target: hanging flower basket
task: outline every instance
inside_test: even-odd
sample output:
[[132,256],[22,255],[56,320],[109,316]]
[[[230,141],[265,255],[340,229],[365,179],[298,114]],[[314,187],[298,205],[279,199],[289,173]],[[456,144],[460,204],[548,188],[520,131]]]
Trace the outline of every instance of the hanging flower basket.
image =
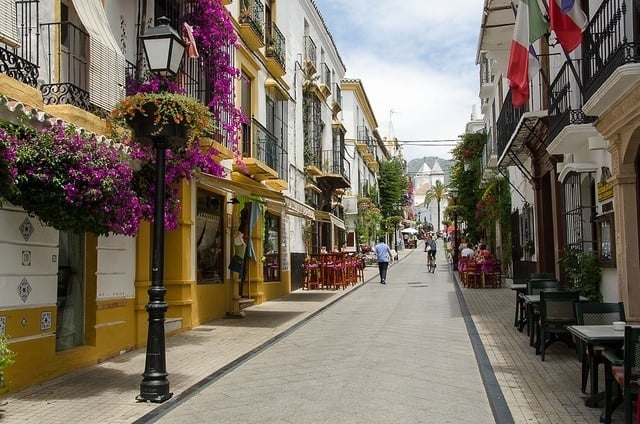
[[142,110],[135,112],[132,116],[127,118],[127,123],[132,129],[134,138],[140,143],[146,145],[152,144],[153,140],[157,138],[162,138],[168,140],[173,145],[181,145],[185,143],[187,138],[187,125],[183,122],[177,122],[172,121],[166,122],[159,120],[158,108],[156,104],[152,102],[148,102],[141,106]]
[[196,99],[185,95],[173,93],[139,93],[128,97],[120,101],[112,112],[108,124],[113,132],[117,133],[118,129],[125,128],[130,129],[135,140],[144,145],[150,145],[156,137],[162,137],[168,140],[174,146],[184,145],[204,136],[212,137],[215,131],[213,116],[208,107]]

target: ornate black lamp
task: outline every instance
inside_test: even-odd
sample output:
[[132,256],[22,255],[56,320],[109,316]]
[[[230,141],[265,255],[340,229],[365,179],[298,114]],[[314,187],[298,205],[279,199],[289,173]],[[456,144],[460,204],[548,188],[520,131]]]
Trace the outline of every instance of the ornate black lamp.
[[[453,269],[455,271],[457,271],[458,263],[459,241],[458,232],[458,223],[457,208],[454,208],[454,248],[452,253]],[[458,187],[451,187],[449,190],[449,194],[455,203],[453,204],[457,203],[458,191]]]
[[[173,393],[170,392],[166,369],[165,342],[165,314],[168,308],[165,299],[166,288],[164,286],[164,240],[165,166],[166,150],[169,144],[169,136],[155,131],[155,126],[140,116],[133,119],[136,136],[140,142],[152,144],[156,153],[156,166],[153,235],[152,245],[151,285],[148,290],[149,302],[145,308],[148,314],[148,334],[145,367],[139,393],[135,400],[160,403],[170,399]],[[163,17],[158,19],[158,26],[149,29],[142,38],[150,72],[166,77],[175,76],[178,72],[185,48],[181,38],[168,24],[169,20]],[[174,136],[170,137],[172,146],[179,142],[184,144],[186,139]]]
[[157,19],[157,26],[149,28],[141,38],[143,42],[144,51],[150,71],[157,75],[168,77],[175,76],[178,72],[185,50],[185,44],[180,36],[170,25],[170,20],[166,17],[161,17]]

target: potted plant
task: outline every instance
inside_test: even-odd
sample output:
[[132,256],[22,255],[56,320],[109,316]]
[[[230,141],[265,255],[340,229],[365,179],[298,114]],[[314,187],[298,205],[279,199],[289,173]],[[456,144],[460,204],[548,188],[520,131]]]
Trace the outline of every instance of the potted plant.
[[565,251],[563,261],[568,282],[571,289],[580,291],[580,294],[590,299],[589,301],[602,302],[602,294],[600,290],[600,284],[602,271],[598,263],[598,259],[596,254],[592,252],[585,252],[575,249],[569,249]]
[[3,370],[14,363],[13,357],[14,359],[15,354],[8,346],[8,340],[4,334],[0,334],[0,388],[3,388],[5,386],[4,375]]

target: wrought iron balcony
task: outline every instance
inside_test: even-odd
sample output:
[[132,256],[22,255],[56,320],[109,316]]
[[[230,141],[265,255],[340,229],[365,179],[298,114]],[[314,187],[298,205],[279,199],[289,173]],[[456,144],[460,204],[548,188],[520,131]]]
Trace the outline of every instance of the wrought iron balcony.
[[326,63],[325,64],[324,62],[320,64],[320,84],[325,86],[328,88],[326,89],[331,89],[331,82],[332,76],[329,67]]
[[[582,110],[582,97],[578,83],[571,69],[571,62],[565,62],[554,79],[550,86],[549,127],[549,140],[554,140],[563,128],[569,125],[575,125],[594,122],[595,117],[586,116]],[[580,61],[574,60],[573,63],[579,69]]]
[[324,175],[342,176],[348,182],[350,178],[350,164],[343,152],[336,150],[321,150],[320,167]]
[[270,71],[278,76],[282,76],[286,69],[286,54],[285,37],[274,22],[272,22],[267,24],[267,32],[265,54],[268,60],[273,59],[277,64],[280,71],[269,68]]
[[523,106],[516,108],[512,107],[512,93],[510,89],[506,96],[496,123],[496,129],[498,152],[497,151],[498,157],[503,155],[511,138],[515,131],[521,118],[525,111],[525,107]]
[[243,156],[257,159],[273,170],[277,172],[277,178],[286,181],[288,180],[288,154],[282,141],[275,136],[261,124],[257,120],[253,119],[251,124],[252,130],[252,137],[243,139]]
[[305,65],[311,75],[313,75],[317,69],[317,50],[316,45],[312,38],[308,35],[304,37],[304,57]]
[[640,44],[638,38],[638,32],[634,30],[631,22],[636,21],[631,16],[627,16],[627,11],[632,12],[635,8],[629,0],[605,0],[594,14],[583,36],[586,54],[582,56],[587,58],[584,67],[584,101],[587,102],[593,95],[607,80],[617,68],[630,63],[640,63]]
[[39,14],[39,1],[29,0],[31,1],[19,1],[12,5],[16,8],[17,28],[17,40],[20,45],[9,45],[4,43],[0,44],[0,72],[23,83],[35,88],[38,88],[39,64],[39,53],[38,49],[40,32],[38,26],[40,21]]
[[41,75],[46,78],[45,82],[41,87],[44,103],[49,105],[58,104],[69,104],[85,110],[90,110],[89,84],[89,34],[70,22],[56,22],[41,24],[43,46],[46,56],[46,66]]
[[260,39],[264,39],[264,4],[259,0],[242,0],[240,10],[239,23],[242,25],[247,25],[258,35]]
[[342,101],[341,88],[339,83],[333,83],[333,87],[332,94],[333,94],[332,107],[333,112],[336,113],[342,110]]

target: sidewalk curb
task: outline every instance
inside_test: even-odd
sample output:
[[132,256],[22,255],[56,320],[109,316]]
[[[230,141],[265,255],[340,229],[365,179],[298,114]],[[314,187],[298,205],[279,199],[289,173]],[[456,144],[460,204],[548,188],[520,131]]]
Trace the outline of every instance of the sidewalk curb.
[[474,352],[490,406],[497,424],[513,424],[514,420],[503,393],[497,380],[496,376],[472,317],[467,306],[465,298],[457,278],[455,271],[451,270],[451,277],[454,283],[456,293],[461,311]]

